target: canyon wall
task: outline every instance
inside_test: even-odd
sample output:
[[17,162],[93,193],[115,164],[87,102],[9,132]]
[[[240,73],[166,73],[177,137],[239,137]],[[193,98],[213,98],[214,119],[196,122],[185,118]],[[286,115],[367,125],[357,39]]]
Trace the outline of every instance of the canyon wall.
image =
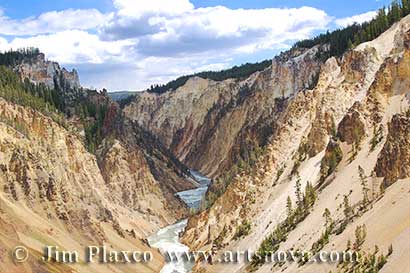
[[230,79],[218,82],[197,77],[190,78],[187,83],[176,90],[159,95],[146,92],[137,95],[135,100],[124,109],[124,113],[127,118],[134,121],[140,126],[156,135],[161,142],[172,151],[177,158],[191,168],[199,171],[211,177],[216,177],[232,167],[239,159],[248,160],[253,149],[264,146],[274,131],[277,117],[289,98],[315,84],[320,68],[321,62],[316,53],[320,50],[325,52],[326,48],[318,46],[307,50],[293,50],[282,54],[274,58],[270,67],[263,71],[257,72],[246,79],[240,80]]
[[[402,239],[409,238],[410,224],[407,219],[410,206],[409,199],[408,146],[407,142],[410,93],[410,47],[410,17],[406,16],[375,40],[362,44],[347,52],[340,59],[330,58],[322,65],[317,85],[311,89],[296,93],[289,99],[277,119],[277,125],[263,152],[251,170],[243,169],[233,179],[221,197],[208,209],[190,218],[181,241],[195,250],[257,250],[261,247],[279,250],[316,250],[319,241],[323,250],[345,250],[349,240],[354,241],[356,227],[365,225],[367,232],[366,240],[360,250],[364,253],[373,253],[375,244],[385,256],[390,245],[392,250],[382,272],[398,272],[408,261],[403,253],[409,249]],[[348,269],[329,263],[267,263],[249,264],[241,262],[228,264],[199,262],[194,272],[349,272]],[[295,207],[298,186],[304,191],[306,185],[312,185],[315,190],[314,204],[304,210],[302,219],[289,226],[289,219],[288,196]],[[329,210],[334,225],[339,227],[339,232],[327,230],[328,241],[323,244],[323,236],[327,224],[323,216],[325,209]],[[342,204],[346,198],[351,205],[352,215],[345,216]],[[247,222],[251,230],[244,235],[238,235],[238,231]],[[283,237],[278,237],[281,232],[285,232]]]

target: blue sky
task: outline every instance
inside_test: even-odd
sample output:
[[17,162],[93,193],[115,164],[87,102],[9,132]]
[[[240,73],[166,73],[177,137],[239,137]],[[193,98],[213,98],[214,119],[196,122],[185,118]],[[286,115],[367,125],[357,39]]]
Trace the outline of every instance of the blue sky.
[[[197,0],[192,2],[195,7],[205,7],[221,5],[234,9],[241,8],[257,8],[280,7],[291,7],[310,6],[325,10],[329,14],[336,17],[346,17],[377,9],[392,2],[389,0],[380,1],[372,0],[368,1],[364,0],[347,0],[343,1],[325,0],[298,0],[294,1],[284,0],[255,0],[251,1],[247,0]],[[2,0],[0,6],[6,9],[8,15],[13,18],[24,18],[29,16],[38,15],[44,12],[52,10],[61,10],[69,8],[80,9],[84,9],[95,8],[103,12],[113,11],[115,9],[111,0],[57,0],[41,0],[40,3],[30,0]]]
[[156,83],[164,83],[178,76],[204,70],[218,70],[249,61],[258,61],[269,58],[292,45],[297,40],[310,37],[327,30],[371,19],[376,10],[391,1],[375,0],[338,1],[330,0],[297,0],[293,1],[275,0],[126,0],[63,0],[55,1],[0,0],[0,50],[28,46],[38,46],[49,59],[55,60],[69,68],[76,68],[79,72],[81,81],[84,86],[114,90],[140,90]]

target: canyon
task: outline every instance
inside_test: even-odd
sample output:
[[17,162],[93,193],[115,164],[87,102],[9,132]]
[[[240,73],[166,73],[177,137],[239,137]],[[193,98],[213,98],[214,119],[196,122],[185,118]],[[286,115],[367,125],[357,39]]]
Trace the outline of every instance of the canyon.
[[[348,241],[354,239],[355,228],[359,225],[365,225],[367,229],[367,238],[363,248],[365,252],[371,253],[375,245],[386,255],[389,245],[396,249],[380,272],[400,272],[399,268],[408,267],[408,260],[402,253],[408,249],[406,242],[410,235],[408,213],[410,208],[409,195],[409,182],[407,158],[409,154],[407,136],[409,114],[410,82],[409,49],[410,17],[406,17],[373,41],[362,44],[344,54],[341,59],[329,58],[322,66],[316,87],[295,94],[277,120],[277,128],[269,140],[264,155],[260,156],[251,171],[244,170],[232,180],[223,195],[208,209],[189,219],[182,241],[193,249],[209,250],[250,249],[257,250],[268,236],[276,232],[278,225],[287,219],[287,196],[293,202],[297,202],[294,192],[298,182],[302,189],[309,184],[317,189],[317,200],[304,219],[290,230],[283,240],[276,244],[278,251],[315,249],[315,243],[322,238],[326,225],[322,215],[325,209],[329,210],[334,223],[343,222],[343,199],[348,200],[357,212],[356,218],[350,219],[343,228],[342,233],[331,235],[331,242],[322,247],[326,250],[344,250]],[[310,263],[302,265],[296,263],[284,264],[259,264],[254,266],[244,263],[222,264],[217,263],[210,265],[205,262],[197,265],[196,272],[330,272],[350,272],[338,265]],[[235,234],[244,221],[251,223],[251,232],[246,236],[235,238]],[[367,186],[366,193],[372,196],[369,206],[361,207],[364,182]]]
[[[199,185],[185,166],[176,160],[168,150],[157,142],[151,135],[134,124],[120,117],[120,107],[103,92],[85,89],[80,86],[76,71],[68,72],[55,62],[45,61],[43,53],[32,59],[24,60],[14,68],[20,77],[37,85],[45,84],[60,93],[65,110],[65,117],[52,111],[38,110],[0,98],[0,191],[1,253],[10,253],[14,246],[23,245],[29,250],[30,256],[25,264],[15,263],[10,255],[4,255],[0,264],[0,272],[117,272],[116,265],[86,264],[83,260],[75,264],[39,263],[45,245],[58,246],[62,249],[79,251],[80,257],[84,257],[85,246],[94,245],[107,247],[107,251],[127,250],[154,251],[153,261],[149,263],[121,265],[121,272],[159,272],[164,262],[161,254],[150,246],[146,240],[148,235],[188,215],[188,206],[174,193],[195,188]],[[93,106],[88,109],[106,109],[102,130],[105,137],[93,154],[86,145],[86,126],[96,124],[92,116],[84,118],[76,116],[78,105]]]
[[[293,48],[274,57],[270,66],[245,78],[216,81],[196,76],[190,78],[179,88],[162,93],[139,92],[123,108],[109,97],[106,91],[99,92],[82,88],[76,70],[69,72],[41,54],[12,68],[22,79],[58,90],[64,102],[64,116],[60,118],[0,98],[0,253],[9,253],[14,246],[23,244],[30,249],[29,260],[23,264],[15,264],[10,256],[1,257],[0,272],[160,272],[164,267],[164,259],[159,251],[162,231],[172,236],[171,242],[186,249],[220,252],[227,250],[257,250],[268,244],[278,250],[345,250],[364,225],[366,229],[365,241],[353,247],[364,255],[371,255],[377,244],[377,255],[386,259],[379,272],[396,272],[410,267],[408,260],[410,233],[409,211],[410,205],[410,17],[406,16],[374,40],[360,44],[338,57],[322,58],[331,49],[326,45],[316,45],[310,48]],[[125,249],[154,252],[153,262],[145,264],[121,265],[51,264],[38,262],[45,244],[84,251],[84,247],[92,244],[103,245],[110,249]],[[199,261],[186,268],[198,272],[348,272],[351,268],[331,263],[238,263],[224,264]],[[89,105],[105,110],[95,149],[87,149],[87,125],[99,118],[91,116],[78,117],[78,105]],[[300,212],[301,202],[298,197],[298,189],[304,191],[304,213]],[[272,240],[282,228],[286,230],[280,240]],[[213,180],[201,180],[195,170]]]

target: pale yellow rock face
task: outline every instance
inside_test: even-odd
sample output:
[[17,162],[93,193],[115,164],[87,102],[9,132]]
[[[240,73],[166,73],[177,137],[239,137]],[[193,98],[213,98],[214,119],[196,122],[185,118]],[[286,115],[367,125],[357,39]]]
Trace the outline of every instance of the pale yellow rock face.
[[[206,249],[217,248],[214,241],[218,241],[219,250],[257,250],[264,238],[273,232],[278,223],[286,219],[286,200],[289,195],[294,202],[296,177],[290,174],[299,157],[296,169],[300,176],[302,188],[308,181],[321,189],[318,193],[318,200],[307,218],[288,234],[286,241],[281,243],[279,250],[299,249],[310,250],[313,243],[317,241],[324,230],[324,219],[322,215],[325,208],[329,209],[333,219],[343,219],[343,210],[339,208],[343,201],[343,195],[348,195],[352,204],[360,204],[362,197],[362,188],[358,168],[363,169],[375,200],[370,210],[354,219],[340,235],[331,235],[330,243],[325,246],[325,250],[344,250],[349,239],[353,241],[356,226],[366,224],[367,236],[363,249],[368,252],[373,251],[375,243],[385,255],[389,244],[393,245],[393,252],[382,272],[393,272],[408,265],[408,244],[410,225],[408,214],[410,207],[408,160],[408,118],[405,113],[409,111],[410,93],[409,45],[410,21],[409,15],[373,41],[360,45],[352,51],[348,52],[339,60],[330,57],[322,67],[318,83],[314,89],[297,93],[291,98],[280,116],[280,122],[266,148],[266,154],[259,159],[255,171],[238,175],[228,187],[227,191],[207,210],[191,218],[181,241],[195,249]],[[268,264],[258,268],[256,272],[338,272],[335,264],[308,264],[300,267],[295,263],[287,263],[281,267]],[[343,156],[335,171],[319,185],[321,162],[330,141],[337,141],[341,148]],[[196,272],[248,272],[249,268],[244,263],[211,265],[199,262],[196,267]],[[237,240],[233,240],[236,229],[245,219],[252,223],[250,234]],[[380,126],[381,140],[372,148],[374,133]],[[389,181],[384,193],[378,191],[385,178]],[[306,155],[300,156],[300,151],[305,151]],[[278,177],[279,169],[284,171]]]
[[120,141],[114,140],[105,153],[101,155],[102,159],[100,165],[106,186],[111,193],[118,197],[119,205],[136,211],[141,218],[137,221],[139,222],[129,226],[130,229],[137,228],[142,236],[152,233],[157,227],[161,227],[165,224],[169,224],[174,223],[176,219],[180,219],[186,216],[187,209],[180,200],[176,199],[173,192],[163,187],[153,176],[142,151],[134,148],[132,151],[127,150]]
[[312,83],[320,68],[320,61],[314,56],[320,48],[316,47],[309,50],[287,53],[275,58],[271,67],[262,72],[258,72],[243,80],[230,79],[218,82],[197,77],[190,78],[185,85],[172,92],[167,92],[161,95],[142,93],[124,111],[126,117],[134,121],[147,130],[153,133],[183,162],[192,169],[196,169],[209,176],[214,177],[229,169],[238,159],[242,150],[246,150],[251,146],[257,145],[262,146],[272,134],[276,113],[280,112],[287,99],[299,91],[305,89]]
[[[255,250],[286,216],[286,204],[288,195],[295,204],[295,185],[299,174],[302,188],[309,182],[318,189],[318,198],[309,215],[292,230],[278,250],[300,249],[309,251],[324,231],[323,210],[328,207],[333,219],[341,221],[343,196],[347,194],[356,209],[362,200],[362,182],[358,170],[362,169],[368,180],[373,203],[370,209],[352,220],[341,234],[332,235],[324,250],[344,250],[348,240],[354,240],[356,226],[366,224],[367,236],[363,249],[371,251],[376,243],[384,254],[391,243],[394,250],[383,270],[387,272],[397,272],[408,265],[410,226],[408,215],[410,208],[409,103],[410,97],[410,17],[406,17],[375,40],[360,45],[337,60],[334,56],[323,62],[316,58],[316,53],[326,47],[290,51],[275,58],[270,67],[241,80],[230,79],[219,82],[193,77],[176,91],[159,95],[143,93],[124,109],[116,138],[106,138],[98,151],[98,160],[85,149],[81,137],[35,111],[0,100],[0,253],[9,253],[14,246],[22,244],[30,248],[30,257],[26,264],[15,264],[9,256],[1,257],[0,272],[157,272],[161,269],[163,261],[159,253],[149,248],[144,238],[153,232],[187,215],[187,208],[174,196],[174,192],[194,187],[195,183],[180,170],[167,149],[188,166],[214,178],[223,174],[251,147],[260,146],[265,150],[250,170],[241,171],[211,207],[191,217],[181,240],[195,250]],[[78,250],[83,257],[84,247],[91,244],[102,245],[119,250],[152,250],[155,261],[119,268],[114,266],[74,264],[70,265],[50,265],[38,262],[44,245],[55,245],[67,250]],[[336,264],[307,264],[300,267],[295,263],[277,267],[267,264],[255,269],[259,272],[337,272]],[[245,263],[213,264],[197,263],[195,272],[250,272]],[[22,75],[32,73],[35,78],[47,82],[55,64],[42,64],[40,68],[20,67]],[[334,172],[324,178],[322,164],[331,157],[337,146],[342,153]],[[233,241],[237,228],[245,219],[251,223],[251,233]],[[78,81],[75,74],[66,74],[74,82]]]
[[[0,252],[9,253],[16,245],[23,245],[30,249],[30,256],[27,263],[19,264],[14,263],[9,255],[4,255],[0,264],[0,272],[87,272],[118,272],[118,267],[94,264],[84,265],[84,246],[93,245],[106,245],[109,249],[151,251],[155,254],[152,263],[121,266],[121,272],[159,272],[162,265],[162,256],[141,240],[158,228],[173,222],[180,216],[177,209],[172,212],[166,207],[167,201],[158,184],[153,178],[141,154],[137,151],[133,154],[126,153],[120,143],[116,141],[107,154],[106,164],[111,168],[105,181],[97,164],[95,156],[87,152],[80,138],[46,117],[31,109],[11,104],[0,98]],[[45,245],[56,245],[62,250],[79,250],[81,263],[69,265],[47,264],[39,262]],[[181,207],[180,213],[186,209]]]

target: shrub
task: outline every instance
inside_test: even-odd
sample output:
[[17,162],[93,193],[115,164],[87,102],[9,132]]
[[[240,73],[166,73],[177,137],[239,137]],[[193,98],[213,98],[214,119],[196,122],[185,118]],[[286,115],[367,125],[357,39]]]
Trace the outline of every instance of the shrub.
[[375,125],[373,128],[373,136],[370,142],[370,151],[374,151],[374,150],[377,146],[383,139],[384,138],[383,133],[383,126],[381,123],[377,130]]
[[232,238],[235,240],[236,240],[242,237],[246,236],[250,233],[251,229],[251,223],[249,221],[245,220],[237,227],[234,237]]

